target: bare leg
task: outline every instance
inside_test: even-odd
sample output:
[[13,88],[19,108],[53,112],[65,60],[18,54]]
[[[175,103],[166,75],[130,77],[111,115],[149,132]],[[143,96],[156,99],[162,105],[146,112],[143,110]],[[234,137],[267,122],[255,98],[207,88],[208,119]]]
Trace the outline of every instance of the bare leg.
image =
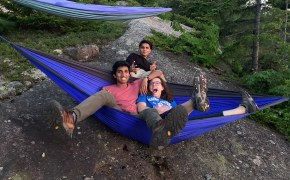
[[246,112],[246,108],[245,107],[240,105],[240,106],[237,107],[237,108],[229,110],[223,111],[223,115],[226,116],[237,115],[241,114],[245,114]]
[[194,109],[193,108],[193,104],[192,100],[189,100],[181,104],[186,110],[189,115]]

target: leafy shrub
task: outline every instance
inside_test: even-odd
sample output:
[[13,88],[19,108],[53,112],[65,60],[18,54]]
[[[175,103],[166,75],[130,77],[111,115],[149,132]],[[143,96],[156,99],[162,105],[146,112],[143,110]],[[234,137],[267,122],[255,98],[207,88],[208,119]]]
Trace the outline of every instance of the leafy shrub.
[[261,111],[252,116],[253,119],[263,124],[265,124],[277,130],[286,136],[287,139],[290,140],[290,103],[288,102],[273,108],[269,108]]
[[12,30],[15,30],[16,26],[17,25],[13,22],[8,21],[0,18],[0,33],[2,34],[8,32]]
[[[254,92],[270,94],[269,93],[276,95],[280,95],[289,96],[290,88],[290,82],[289,84],[290,78],[290,69],[288,69],[284,71],[279,71],[269,70],[257,72],[253,74],[244,76],[242,79],[243,84],[249,89],[256,91]],[[283,91],[278,92],[278,89],[284,89],[288,87],[288,91],[283,90]]]
[[[243,82],[248,88],[253,90],[259,93],[269,94],[288,97],[290,96],[290,69],[283,71],[278,71],[270,70],[258,72],[252,75],[248,75],[243,78]],[[290,141],[290,102],[288,102],[262,111],[254,115],[253,118],[262,124],[266,124],[278,130],[286,136]]]
[[[176,53],[186,53],[191,56],[192,61],[200,63],[205,66],[209,67],[214,65],[218,56],[220,55],[218,40],[219,36],[218,35],[219,33],[218,28],[214,23],[195,22],[191,20],[191,25],[195,25],[193,30],[190,32],[186,32],[180,31],[184,32],[177,38],[173,36],[167,36],[157,32],[153,31],[153,36],[148,37],[158,48]],[[175,29],[180,29],[180,28],[178,20],[175,24]],[[188,18],[183,18],[186,19]]]

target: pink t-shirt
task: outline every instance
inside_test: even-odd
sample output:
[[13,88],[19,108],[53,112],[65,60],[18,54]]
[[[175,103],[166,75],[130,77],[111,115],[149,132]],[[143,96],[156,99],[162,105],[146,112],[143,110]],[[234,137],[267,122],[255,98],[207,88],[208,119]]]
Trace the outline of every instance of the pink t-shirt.
[[143,79],[139,79],[132,82],[133,83],[128,83],[128,86],[126,87],[119,87],[115,84],[108,86],[103,87],[104,90],[106,90],[111,93],[114,97],[118,106],[124,111],[127,112],[132,112],[137,113],[137,108],[136,101],[138,97],[140,87],[142,80]]

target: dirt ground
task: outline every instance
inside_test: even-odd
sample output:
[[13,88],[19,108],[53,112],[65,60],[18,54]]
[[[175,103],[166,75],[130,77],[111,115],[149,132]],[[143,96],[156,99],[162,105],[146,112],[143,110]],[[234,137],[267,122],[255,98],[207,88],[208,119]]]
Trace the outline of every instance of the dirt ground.
[[51,99],[55,99],[61,102],[66,106],[71,107],[77,104],[73,100],[49,80],[44,80],[32,89],[17,97],[0,102],[1,111],[0,132],[0,179],[40,179],[78,179],[208,179],[264,179],[274,180],[290,178],[290,162],[289,143],[280,135],[250,120],[244,119],[198,137],[168,147],[162,150],[156,150],[115,133],[93,117],[80,124],[72,139],[53,133],[46,118],[45,105]]

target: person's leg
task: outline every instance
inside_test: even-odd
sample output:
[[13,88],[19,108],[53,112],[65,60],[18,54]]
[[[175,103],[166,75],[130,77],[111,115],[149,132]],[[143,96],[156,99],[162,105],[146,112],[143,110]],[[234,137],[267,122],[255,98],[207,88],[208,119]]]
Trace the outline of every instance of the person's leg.
[[229,116],[243,114],[247,113],[251,113],[255,112],[259,110],[259,108],[256,103],[255,103],[253,99],[246,91],[242,91],[242,100],[241,104],[237,107],[236,108],[224,111],[213,114],[209,114],[202,117],[203,118],[219,117],[222,116]]
[[197,70],[194,75],[193,80],[193,91],[191,99],[181,104],[186,110],[189,115],[194,109],[198,110],[202,112],[204,112],[208,111],[210,106],[209,101],[207,97],[207,80],[204,74],[199,70]]
[[223,116],[227,116],[234,115],[242,114],[246,113],[246,108],[245,107],[240,105],[239,107],[238,105],[238,107],[234,109],[228,110],[222,112]]
[[165,118],[158,121],[152,128],[153,134],[150,144],[152,147],[159,148],[163,148],[163,147],[168,145],[173,137],[179,133],[185,126],[187,121],[188,121],[188,114],[186,110],[183,106],[179,105],[170,110],[170,111]]
[[194,104],[192,100],[191,99],[181,104],[186,110],[189,116],[189,114],[194,110],[193,106],[194,108]]
[[144,120],[149,128],[150,130],[151,128],[152,132],[155,127],[157,122],[161,120],[162,119],[157,110],[153,108],[147,108],[140,112],[138,116],[139,118]]
[[223,115],[225,116],[236,115],[240,114],[251,113],[255,112],[259,110],[259,108],[255,102],[254,101],[252,97],[245,91],[241,91],[242,95],[242,101],[240,105],[237,108],[225,111],[223,111]]
[[99,109],[105,105],[116,109],[121,110],[116,103],[114,98],[112,94],[105,90],[102,90],[89,97],[81,103],[73,108],[72,107],[72,111],[76,114],[77,120],[76,118],[76,123],[81,121],[85,119],[94,113]]
[[187,121],[188,117],[188,116],[187,112],[183,106],[179,105],[169,110],[168,112],[164,113],[165,118],[163,120],[156,109],[152,108],[148,108],[140,112],[139,116],[138,117],[144,120],[151,131],[152,131],[153,135],[150,144],[151,146],[156,148],[158,147],[162,147],[167,146],[170,142],[171,138],[173,137],[181,131],[184,127]]
[[191,99],[193,103],[193,109],[195,109],[202,112],[206,112],[209,110],[210,106],[209,99],[208,101],[207,94],[207,89],[208,91],[207,84],[207,80],[204,73],[200,70],[196,70],[196,71],[193,78],[193,91]]
[[108,92],[104,90],[101,90],[93,95],[84,100],[84,101],[75,107],[71,110],[68,110],[63,107],[56,101],[52,101],[50,105],[48,110],[50,113],[50,118],[53,127],[62,127],[67,133],[67,134],[71,136],[73,132],[76,123],[81,121],[85,119],[89,116],[91,115],[103,106],[105,105],[118,109],[118,107],[113,96]]

